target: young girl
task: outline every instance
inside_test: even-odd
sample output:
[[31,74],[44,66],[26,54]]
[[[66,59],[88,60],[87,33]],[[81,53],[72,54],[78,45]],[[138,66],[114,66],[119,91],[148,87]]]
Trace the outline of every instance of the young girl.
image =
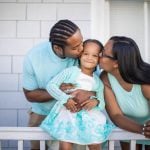
[[[84,50],[80,58],[80,67],[74,66],[66,69],[60,73],[49,82],[47,86],[47,90],[54,98],[58,100],[58,101],[54,106],[49,114],[43,122],[42,121],[41,127],[51,135],[55,139],[60,140],[59,149],[62,150],[72,150],[72,144],[74,143],[82,145],[88,145],[90,150],[101,150],[101,146],[100,143],[104,142],[107,139],[113,128],[114,127],[106,122],[106,118],[104,114],[99,110],[103,110],[105,106],[103,94],[103,89],[104,87],[98,76],[94,72],[99,60],[99,55],[103,47],[99,41],[90,39],[83,43]],[[71,90],[82,89],[89,91],[95,91],[96,95],[89,98],[89,100],[84,101],[80,104],[76,102],[73,94],[66,93],[59,88],[62,83],[71,83],[75,85],[75,89]],[[72,112],[64,107],[67,105],[71,110],[75,110]],[[79,105],[81,106],[81,109],[77,109]]]

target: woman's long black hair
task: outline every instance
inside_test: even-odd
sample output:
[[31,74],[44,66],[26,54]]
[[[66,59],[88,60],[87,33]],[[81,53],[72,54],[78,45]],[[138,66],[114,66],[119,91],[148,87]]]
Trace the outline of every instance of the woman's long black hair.
[[137,45],[133,39],[127,37],[121,36],[114,36],[109,39],[113,41],[113,46],[112,48],[113,54],[116,59],[118,63],[118,68],[123,79],[127,82],[135,84],[150,84],[150,64],[144,62],[141,56],[140,51]]

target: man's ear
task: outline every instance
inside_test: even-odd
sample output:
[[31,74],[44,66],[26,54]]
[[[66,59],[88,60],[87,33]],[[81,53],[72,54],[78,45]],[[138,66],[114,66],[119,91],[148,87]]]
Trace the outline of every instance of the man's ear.
[[54,52],[60,57],[63,57],[63,50],[60,46],[56,45],[54,45],[53,48]]

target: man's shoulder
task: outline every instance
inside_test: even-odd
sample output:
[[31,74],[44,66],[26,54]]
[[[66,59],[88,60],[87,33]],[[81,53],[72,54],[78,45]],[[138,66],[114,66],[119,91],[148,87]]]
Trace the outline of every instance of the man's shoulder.
[[47,49],[51,49],[50,48],[51,43],[47,41],[40,43],[36,45],[29,50],[28,55],[37,54],[39,54],[41,51],[43,53],[47,51]]
[[25,60],[29,61],[27,60],[29,60],[33,62],[37,62],[41,60],[41,58],[44,59],[45,57],[46,55],[47,57],[49,50],[50,52],[50,42],[46,41],[47,42],[43,42],[36,45],[30,49],[27,53],[25,57]]

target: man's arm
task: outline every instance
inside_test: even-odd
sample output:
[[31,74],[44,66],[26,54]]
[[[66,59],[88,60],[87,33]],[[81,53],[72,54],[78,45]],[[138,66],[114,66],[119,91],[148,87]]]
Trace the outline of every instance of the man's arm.
[[46,90],[42,89],[38,89],[30,91],[25,89],[23,89],[25,96],[29,102],[37,102],[41,103],[44,102],[48,102],[51,98],[52,100],[52,97]]
[[[96,96],[96,92],[91,91],[87,91],[80,89],[78,89],[74,91],[67,94],[71,94],[74,98],[72,98],[76,101],[74,102],[77,102],[77,105],[76,105],[78,109],[78,111],[83,108],[80,107],[82,107],[81,104],[85,101],[89,100],[91,96]],[[60,89],[63,91],[64,91],[75,88],[75,85],[74,85],[70,83],[63,83],[60,85]],[[66,106],[68,105],[65,105],[67,109],[71,110],[69,111],[75,112],[69,107]]]
[[32,62],[32,59],[27,55],[24,60],[23,67],[23,89],[26,99],[30,102],[38,102],[40,103],[50,101],[48,100],[52,99],[52,96],[43,88],[44,89],[39,89],[38,81],[37,80]]
[[78,103],[82,103],[84,101],[89,100],[91,96],[96,96],[96,92],[92,91],[88,91],[80,89],[78,89],[76,90],[70,94],[73,95],[76,100]]

